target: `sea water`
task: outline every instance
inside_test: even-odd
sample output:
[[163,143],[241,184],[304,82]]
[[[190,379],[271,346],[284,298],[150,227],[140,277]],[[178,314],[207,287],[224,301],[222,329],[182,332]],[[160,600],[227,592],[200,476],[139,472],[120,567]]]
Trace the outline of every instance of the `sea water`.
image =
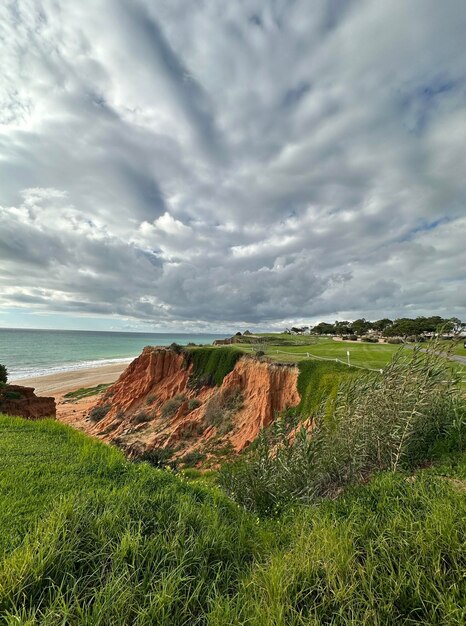
[[167,346],[174,342],[184,346],[189,343],[210,344],[222,335],[211,334],[149,333],[53,330],[13,329],[0,329],[0,364],[6,365],[9,375],[9,379],[13,380],[82,369],[120,362],[129,362],[141,352],[144,346],[151,345]]

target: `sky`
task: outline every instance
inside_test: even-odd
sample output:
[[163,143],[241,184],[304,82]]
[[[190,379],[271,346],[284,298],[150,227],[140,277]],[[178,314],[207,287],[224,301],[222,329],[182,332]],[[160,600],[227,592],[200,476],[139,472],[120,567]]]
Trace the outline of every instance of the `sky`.
[[105,330],[218,331],[241,328],[269,329],[324,320],[431,315],[466,317],[466,3],[462,0],[256,0],[78,0],[3,0],[0,5],[0,327],[76,328]]

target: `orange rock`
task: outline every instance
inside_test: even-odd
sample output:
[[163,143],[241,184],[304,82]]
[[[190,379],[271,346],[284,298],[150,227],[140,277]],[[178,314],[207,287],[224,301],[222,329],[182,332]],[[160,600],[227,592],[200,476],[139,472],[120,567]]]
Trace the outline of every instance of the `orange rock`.
[[225,377],[222,387],[238,386],[241,390],[244,401],[243,408],[235,415],[235,430],[230,439],[236,451],[243,449],[256,438],[262,428],[271,424],[277,415],[288,407],[296,406],[301,401],[297,389],[298,368],[294,366],[280,365],[249,358],[242,358],[236,365],[233,371]]
[[[174,459],[193,451],[211,452],[215,449],[229,447],[239,453],[256,438],[263,427],[269,425],[282,410],[296,405],[301,401],[297,389],[298,368],[293,365],[280,365],[246,356],[240,359],[219,388],[205,386],[200,389],[189,387],[189,380],[192,368],[183,353],[179,354],[170,349],[147,347],[126,369],[115,384],[111,386],[99,400],[95,407],[108,409],[106,416],[94,423],[87,419],[87,432],[108,441],[112,441],[129,450],[149,450],[156,447],[169,447],[174,449]],[[233,389],[238,389],[242,397],[242,407],[234,413],[229,414],[227,426],[209,423],[205,415],[208,402],[216,394],[226,394]],[[188,401],[195,398],[200,405],[190,410]],[[173,404],[171,412],[165,404],[180,395]]]
[[[10,415],[22,417],[33,420],[44,418],[56,418],[56,410],[55,399],[52,397],[46,397],[36,396],[32,387],[25,387],[18,385],[7,385],[0,390],[0,412]],[[19,396],[18,398],[14,398],[9,397],[10,394]]]

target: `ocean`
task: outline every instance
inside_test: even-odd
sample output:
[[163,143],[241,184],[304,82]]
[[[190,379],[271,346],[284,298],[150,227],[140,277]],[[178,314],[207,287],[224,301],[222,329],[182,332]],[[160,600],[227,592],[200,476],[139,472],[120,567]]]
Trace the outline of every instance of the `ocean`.
[[225,336],[213,334],[178,334],[86,331],[17,329],[0,329],[0,363],[6,366],[9,374],[9,380],[13,380],[88,368],[119,362],[129,362],[141,352],[145,345],[169,345],[174,342],[184,346],[190,342],[198,344],[211,344],[215,339]]

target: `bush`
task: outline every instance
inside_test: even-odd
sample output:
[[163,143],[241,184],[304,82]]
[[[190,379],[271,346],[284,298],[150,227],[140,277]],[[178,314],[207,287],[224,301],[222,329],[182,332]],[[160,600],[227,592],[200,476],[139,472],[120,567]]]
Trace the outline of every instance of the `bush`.
[[89,414],[89,420],[93,422],[97,422],[103,419],[111,409],[111,405],[106,405],[104,406],[97,406],[92,409],[91,410]]
[[157,398],[158,397],[154,394],[150,394],[146,399],[145,403],[147,404],[145,405],[149,405],[155,402]]
[[376,337],[368,336],[364,336],[361,338],[363,342],[374,343],[378,343],[378,339]]
[[7,383],[8,375],[7,369],[5,365],[0,364],[0,383],[4,383],[5,384]]
[[180,463],[187,467],[194,467],[198,463],[203,460],[206,456],[206,454],[196,450],[185,455],[180,459]]
[[196,398],[193,398],[188,401],[188,410],[191,411],[192,411],[201,406],[201,402]]
[[402,344],[404,343],[402,339],[400,338],[396,338],[396,337],[394,338],[389,338],[387,341],[388,344]]
[[265,352],[262,350],[258,350],[255,352],[255,356],[259,358],[260,357],[261,357],[265,356]]
[[183,352],[184,348],[175,342],[174,341],[171,345],[170,343],[169,349],[179,355],[180,354]]
[[432,458],[441,442],[447,441],[450,449],[459,449],[463,445],[466,427],[465,404],[457,381],[453,376],[447,360],[436,352],[440,349],[436,344],[426,355],[416,348],[408,354],[400,350],[381,374],[368,374],[348,379],[340,385],[330,405],[324,398],[316,415],[312,437],[303,428],[291,441],[283,421],[277,420],[272,428],[262,433],[254,450],[245,458],[223,468],[220,474],[221,483],[240,504],[263,515],[275,514],[291,499],[309,502],[318,497],[334,495],[348,485],[363,481],[374,472],[414,467]]
[[171,417],[176,413],[181,406],[185,400],[185,396],[182,394],[177,394],[172,398],[165,402],[161,409],[161,413],[162,417],[166,418]]
[[134,415],[133,414],[132,420],[131,420],[133,424],[139,424],[151,421],[153,419],[153,415],[148,414],[147,412],[141,411]]
[[3,395],[3,396],[5,399],[14,400],[18,400],[22,398],[23,397],[21,393],[17,391],[5,391]]
[[137,461],[146,462],[155,467],[161,468],[166,466],[173,454],[173,449],[169,447],[165,448],[157,447],[150,450],[144,451],[137,459]]

